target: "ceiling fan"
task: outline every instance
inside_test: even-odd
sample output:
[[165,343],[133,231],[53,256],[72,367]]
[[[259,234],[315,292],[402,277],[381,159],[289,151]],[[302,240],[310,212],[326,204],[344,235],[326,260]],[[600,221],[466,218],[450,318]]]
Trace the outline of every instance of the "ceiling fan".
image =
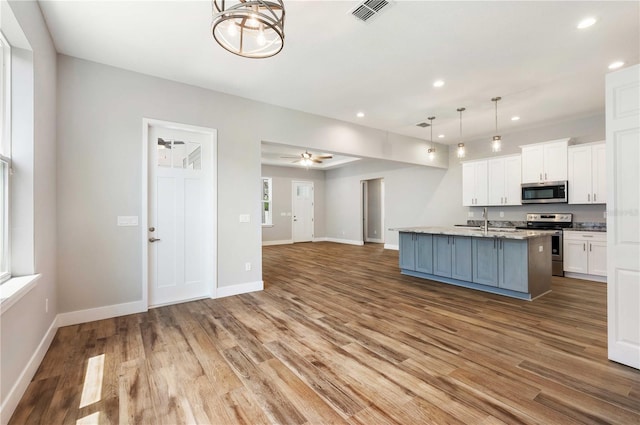
[[165,140],[159,137],[157,143],[159,148],[160,147],[166,149],[172,149],[172,145],[185,144],[185,142],[183,141],[177,141]]
[[331,155],[314,155],[306,151],[298,156],[286,156],[280,157],[286,159],[297,159],[292,163],[299,163],[308,166],[314,163],[321,164],[323,159],[330,159],[334,157]]

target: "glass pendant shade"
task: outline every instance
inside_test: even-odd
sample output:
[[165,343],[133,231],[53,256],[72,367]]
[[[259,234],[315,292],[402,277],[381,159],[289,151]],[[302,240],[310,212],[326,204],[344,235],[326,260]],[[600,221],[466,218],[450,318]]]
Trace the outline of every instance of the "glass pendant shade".
[[275,55],[282,50],[284,42],[284,23],[285,13],[283,0],[241,0],[235,1],[213,0],[213,7],[212,34],[215,40],[224,48],[230,52],[243,57],[252,58],[267,58]]
[[465,151],[465,147],[464,143],[458,143],[457,156],[459,158],[464,158],[466,153]]
[[500,152],[501,150],[501,136],[497,136],[494,136],[492,142],[492,152]]
[[496,135],[494,136],[493,137],[491,146],[492,150],[492,152],[500,152],[501,150],[501,136],[497,135],[498,132],[498,103],[501,99],[501,97],[495,97],[490,100],[495,103],[495,125]]
[[[464,158],[465,156],[465,147],[464,143],[460,142],[457,146],[458,146],[457,151],[457,157],[460,158]],[[457,109],[457,112],[459,112],[460,119],[459,123],[460,127],[460,138],[462,141],[462,113],[467,109],[463,107]]]
[[427,117],[430,122],[429,127],[430,125],[430,147],[427,152],[428,152],[428,159],[432,162],[435,158],[435,154],[436,150],[433,144],[433,120],[437,117]]

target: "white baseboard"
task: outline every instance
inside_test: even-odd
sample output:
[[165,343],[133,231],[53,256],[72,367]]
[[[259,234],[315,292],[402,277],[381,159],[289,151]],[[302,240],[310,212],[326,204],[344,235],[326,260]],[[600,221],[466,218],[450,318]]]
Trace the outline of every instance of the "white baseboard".
[[605,276],[591,275],[579,273],[571,272],[564,272],[564,277],[574,278],[578,279],[595,281],[605,283],[607,282],[607,277]]
[[328,237],[323,239],[328,242],[331,242],[345,244],[362,246],[365,243],[362,241],[351,240],[335,238]]
[[262,241],[262,246],[282,245],[289,244],[293,244],[293,240],[275,240],[273,241]]
[[383,243],[385,242],[381,239],[369,238],[367,238],[365,242],[376,243]]
[[57,317],[56,317],[43,337],[40,343],[15,383],[3,401],[0,407],[0,424],[7,424],[15,410],[42,361],[56,333],[58,326]]
[[58,314],[57,318],[58,326],[60,327],[101,320],[126,315],[148,311],[147,305],[142,300],[138,301],[114,305],[101,307]]
[[325,237],[317,237],[313,239],[313,242],[326,242],[328,239]]
[[397,250],[399,250],[399,245],[391,244],[385,244],[384,247],[384,249]]
[[261,279],[261,281],[251,282],[234,285],[219,287],[217,289],[215,298],[220,298],[252,292],[261,291],[264,289],[264,283]]

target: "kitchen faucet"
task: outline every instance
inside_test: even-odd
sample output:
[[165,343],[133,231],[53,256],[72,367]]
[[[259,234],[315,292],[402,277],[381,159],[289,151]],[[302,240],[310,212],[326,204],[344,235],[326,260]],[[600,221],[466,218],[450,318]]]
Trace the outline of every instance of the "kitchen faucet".
[[485,232],[487,232],[488,228],[488,207],[485,207],[484,206],[482,215],[484,219],[484,226],[482,227]]

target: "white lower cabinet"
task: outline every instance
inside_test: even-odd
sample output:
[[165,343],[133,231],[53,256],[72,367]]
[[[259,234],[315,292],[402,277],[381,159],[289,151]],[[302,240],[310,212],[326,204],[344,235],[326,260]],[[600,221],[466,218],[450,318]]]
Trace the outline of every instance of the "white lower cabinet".
[[[565,231],[563,234],[564,239],[563,246],[563,268],[567,277],[579,277],[585,279],[599,280],[602,281],[602,277],[606,277],[607,269],[607,251],[606,232],[574,231]],[[579,274],[583,276],[572,276],[572,273]]]

